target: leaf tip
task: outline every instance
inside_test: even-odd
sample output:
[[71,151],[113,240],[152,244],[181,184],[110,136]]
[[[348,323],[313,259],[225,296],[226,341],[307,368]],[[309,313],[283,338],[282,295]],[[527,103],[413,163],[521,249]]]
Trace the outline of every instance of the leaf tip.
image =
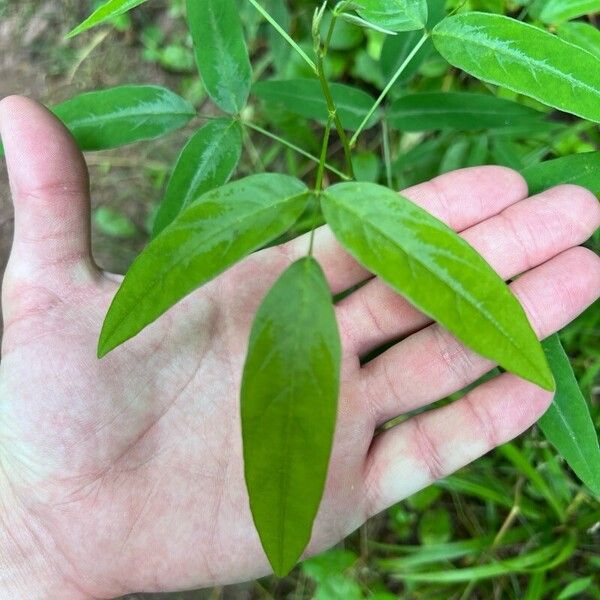
[[274,557],[269,556],[268,558],[274,573],[277,577],[282,578],[287,577],[294,568],[300,557],[293,558],[284,554]]
[[549,366],[539,372],[534,382],[541,387],[541,388],[550,392],[556,392],[557,387],[555,379]]
[[84,27],[83,23],[74,28],[65,35],[64,39],[66,40],[71,39],[75,37],[84,31],[88,27]]
[[99,360],[105,357],[110,351],[111,350],[107,348],[105,343],[103,342],[102,338],[100,338],[97,349],[97,357]]
[[97,347],[97,358],[102,359],[115,348],[119,344],[114,344],[111,340],[109,334],[107,333],[105,325],[104,325],[100,334]]

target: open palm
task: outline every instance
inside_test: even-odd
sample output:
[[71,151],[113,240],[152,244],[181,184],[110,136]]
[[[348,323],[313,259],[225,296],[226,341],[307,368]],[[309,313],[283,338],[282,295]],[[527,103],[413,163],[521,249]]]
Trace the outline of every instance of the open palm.
[[[99,330],[120,278],[98,271],[90,255],[88,184],[84,162],[68,133],[46,110],[31,101],[13,96],[1,102],[0,117],[15,209],[15,240],[3,287],[4,334],[0,378],[0,503],[5,532],[0,537],[21,559],[12,571],[28,598],[107,598],[128,592],[180,589],[251,579],[268,573],[268,565],[253,526],[243,476],[238,396],[242,369],[252,317],[269,287],[289,263],[307,252],[307,238],[257,253],[183,301],[143,333],[99,362],[95,355]],[[308,551],[315,552],[334,544],[371,516],[519,434],[541,416],[552,395],[507,373],[499,376],[450,405],[416,416],[374,438],[377,427],[391,418],[429,404],[472,383],[494,365],[471,352],[374,278],[336,305],[344,352],[339,416],[327,487]],[[600,295],[600,258],[578,247],[600,224],[600,207],[591,192],[565,185],[529,199],[523,178],[506,168],[484,167],[454,172],[406,191],[407,196],[463,233],[505,279],[523,274],[512,286],[541,338],[564,326]],[[339,247],[325,227],[317,232],[315,254],[336,294],[368,279],[370,275]],[[364,365],[360,360],[379,347],[403,339]],[[24,565],[37,565],[33,577]]]

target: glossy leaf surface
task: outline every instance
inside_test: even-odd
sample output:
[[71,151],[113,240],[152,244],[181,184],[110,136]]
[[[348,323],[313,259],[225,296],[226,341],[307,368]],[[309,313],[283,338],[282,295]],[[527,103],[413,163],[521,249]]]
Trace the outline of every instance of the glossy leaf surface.
[[596,430],[586,401],[582,394],[567,356],[557,335],[553,335],[542,343],[556,382],[556,392],[553,402],[548,410],[538,423],[548,441],[553,444],[577,475],[596,495],[600,495],[600,449]]
[[238,163],[242,148],[242,131],[238,121],[219,119],[209,122],[194,135],[185,146],[177,162],[155,220],[153,234],[157,235],[193,200],[204,193],[226,183],[232,175]]
[[310,539],[313,524],[324,489],[336,420],[341,354],[339,335],[329,288],[321,268],[313,258],[306,257],[298,261],[286,270],[267,295],[257,313],[252,329],[242,383],[241,406],[245,475],[253,517],[264,549],[275,572],[281,576],[287,574],[297,562]]
[[187,8],[188,22],[196,53],[196,60],[205,86],[210,97],[223,111],[233,114],[239,113],[245,106],[251,86],[252,70],[245,41],[237,4],[235,0],[187,0]]
[[[252,90],[255,95],[267,103],[283,108],[292,113],[307,118],[325,122],[328,117],[327,104],[319,81],[311,79],[294,79],[292,80],[272,80],[262,81],[254,85]],[[355,130],[359,127],[375,101],[373,97],[359,89],[342,84],[332,83],[330,87],[342,124],[346,129]],[[378,122],[380,114],[376,113],[368,123],[368,127],[372,127]]]
[[294,178],[276,174],[259,174],[242,179],[206,193],[185,208],[168,227],[150,243],[132,265],[115,297],[105,320],[97,350],[100,357],[137,334],[185,296],[252,252],[257,250],[289,229],[304,210],[308,201],[305,184]]
[[112,18],[121,15],[147,1],[145,0],[109,0],[100,6],[84,21],[70,32],[66,37],[72,37],[106,21]]
[[427,22],[428,8],[426,0],[357,0],[356,4],[361,7],[356,10],[363,18],[379,26],[392,31],[407,31],[420,29],[424,28]]
[[434,92],[430,93],[412,94],[401,97],[390,106],[387,115],[390,125],[402,131],[423,131],[447,128],[452,128],[469,131],[518,125],[525,125],[544,116],[540,112],[519,103],[489,95],[458,92]]
[[55,106],[51,109],[72,133],[82,151],[92,151],[113,148],[143,140],[155,139],[186,124],[196,114],[193,106],[182,98],[169,90],[158,86],[121,86],[82,94]]
[[523,170],[522,174],[527,181],[530,194],[536,194],[557,185],[568,183],[585,187],[600,197],[600,152],[590,152],[588,153],[577,154],[543,162],[529,167]]
[[553,389],[552,377],[540,345],[520,304],[506,285],[478,253],[451,229],[422,209],[393,191],[378,185],[363,183],[343,183],[328,188],[322,202],[325,217],[340,243],[364,266],[409,300],[416,307],[436,320],[472,349],[510,371],[547,389]]
[[449,17],[437,25],[433,32],[434,44],[443,57],[453,65],[484,81],[505,87],[536,99],[545,104],[596,122],[600,122],[600,60],[588,52],[536,27],[499,15],[472,12]]

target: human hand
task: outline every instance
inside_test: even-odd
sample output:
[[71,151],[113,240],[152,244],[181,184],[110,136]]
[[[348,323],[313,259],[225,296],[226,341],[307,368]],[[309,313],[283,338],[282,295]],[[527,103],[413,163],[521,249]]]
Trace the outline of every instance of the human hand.
[[[3,286],[4,333],[0,371],[0,588],[12,591],[10,598],[107,598],[134,591],[160,591],[229,583],[263,576],[269,569],[251,518],[243,474],[238,397],[242,369],[252,317],[270,285],[289,264],[307,252],[307,238],[256,253],[186,299],[138,336],[99,362],[95,348],[103,319],[120,279],[100,271],[91,258],[88,183],[84,161],[69,134],[50,113],[30,100],[11,96],[0,103],[0,121],[15,208],[15,239]],[[338,424],[325,494],[313,531],[309,553],[318,552],[339,541],[370,517],[521,433],[541,416],[551,400],[549,393],[508,373],[498,376],[451,404],[417,416],[374,438],[375,428],[393,417],[427,405],[470,384],[493,367],[425,317],[378,280],[373,279],[336,305],[344,354]],[[457,229],[505,279],[524,273],[512,286],[541,339],[567,324],[600,295],[600,258],[578,246],[600,225],[600,206],[590,191],[565,185],[529,199],[523,178],[501,167],[482,167],[454,172],[405,191],[405,195]],[[327,228],[317,231],[315,253],[335,294],[366,280],[370,275],[337,245]],[[404,339],[361,367],[361,359],[375,349],[400,338]]]

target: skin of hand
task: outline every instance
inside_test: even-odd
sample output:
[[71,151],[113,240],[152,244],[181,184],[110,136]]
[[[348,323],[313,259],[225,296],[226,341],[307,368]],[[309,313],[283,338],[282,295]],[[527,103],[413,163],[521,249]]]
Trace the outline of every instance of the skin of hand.
[[[289,263],[307,252],[307,237],[253,255],[190,296],[135,338],[100,361],[95,357],[100,326],[121,278],[99,271],[91,256],[88,178],[84,161],[69,133],[46,109],[26,98],[10,97],[0,102],[0,121],[15,211],[15,238],[2,289],[4,332],[0,370],[0,588],[12,599],[64,599],[111,598],[128,592],[178,590],[253,579],[270,572],[249,512],[243,474],[238,398],[242,368],[253,315],[267,290]],[[338,423],[326,490],[307,554],[331,547],[370,517],[523,432],[541,416],[552,400],[549,393],[510,374],[502,374],[449,405],[422,413],[373,438],[376,428],[389,419],[431,403],[470,384],[492,367],[375,278],[336,305],[344,352]],[[452,172],[403,193],[460,232],[506,280],[522,274],[511,286],[541,338],[565,326],[600,295],[600,257],[580,246],[600,224],[600,206],[592,193],[576,186],[561,186],[530,198],[521,175],[503,167],[481,167]],[[315,253],[335,294],[368,279],[370,275],[339,247],[326,227],[317,231]],[[361,367],[361,357],[393,340],[402,340]]]

